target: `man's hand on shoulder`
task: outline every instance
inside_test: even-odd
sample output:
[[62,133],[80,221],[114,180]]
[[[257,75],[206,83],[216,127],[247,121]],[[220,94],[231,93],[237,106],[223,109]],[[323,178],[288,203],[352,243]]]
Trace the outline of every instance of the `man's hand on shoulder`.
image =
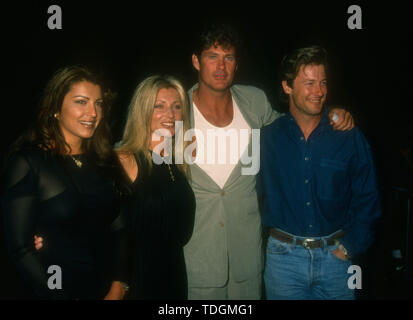
[[334,107],[335,108],[330,108],[329,111],[330,124],[333,126],[334,130],[344,131],[348,131],[354,128],[354,120],[350,112],[349,112],[342,108]]

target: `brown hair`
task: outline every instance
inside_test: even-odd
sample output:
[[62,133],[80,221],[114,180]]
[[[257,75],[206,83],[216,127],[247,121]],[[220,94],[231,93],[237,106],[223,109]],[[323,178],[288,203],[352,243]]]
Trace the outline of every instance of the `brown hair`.
[[108,122],[108,117],[110,110],[113,94],[105,88],[104,83],[101,76],[84,66],[75,65],[64,67],[56,71],[48,82],[45,88],[37,110],[37,118],[34,125],[21,137],[17,140],[12,149],[18,149],[22,144],[27,143],[39,146],[43,149],[51,151],[54,154],[66,154],[67,150],[71,150],[62,133],[58,121],[54,115],[60,112],[64,98],[74,84],[82,81],[86,81],[101,86],[103,100],[102,109],[102,118],[92,137],[82,141],[82,152],[91,152],[99,162],[105,162],[113,153],[111,142],[110,128]]
[[199,37],[195,40],[194,53],[200,60],[201,55],[203,51],[208,49],[213,46],[221,46],[225,49],[234,48],[237,56],[238,57],[243,48],[243,43],[241,38],[236,28],[229,24],[217,22],[212,22],[204,25]]
[[[294,80],[297,76],[300,70],[301,66],[314,65],[323,65],[327,73],[328,61],[327,51],[323,48],[319,46],[315,45],[308,47],[300,48],[295,50],[289,54],[285,55],[282,60],[280,69],[281,71],[281,81],[286,81],[288,86],[292,88]],[[281,88],[280,94],[280,98],[281,102],[288,102],[288,97]]]
[[45,88],[37,110],[37,118],[33,125],[14,142],[10,148],[3,162],[3,169],[4,171],[7,159],[16,151],[27,148],[39,147],[50,152],[55,155],[64,155],[71,148],[65,140],[60,128],[58,121],[54,116],[56,113],[60,112],[64,98],[71,88],[73,84],[83,81],[91,82],[101,88],[103,101],[102,106],[102,118],[92,137],[91,138],[82,140],[82,151],[88,154],[97,166],[105,169],[100,172],[113,180],[113,190],[118,197],[126,196],[130,194],[131,190],[128,185],[126,176],[122,169],[117,156],[112,147],[110,128],[108,120],[111,105],[114,95],[110,90],[105,87],[102,77],[96,73],[84,66],[75,65],[62,68],[56,71],[48,82]]

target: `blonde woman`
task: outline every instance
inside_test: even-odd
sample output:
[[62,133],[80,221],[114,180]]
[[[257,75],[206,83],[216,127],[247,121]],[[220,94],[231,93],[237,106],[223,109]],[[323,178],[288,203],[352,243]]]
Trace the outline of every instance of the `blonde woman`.
[[[151,76],[140,83],[135,91],[129,107],[127,120],[122,139],[117,148],[119,158],[130,180],[133,194],[125,204],[125,208],[129,221],[133,246],[133,272],[130,295],[131,299],[187,299],[187,281],[183,247],[190,239],[194,223],[195,199],[193,192],[187,180],[189,170],[186,163],[176,164],[175,137],[176,125],[181,125],[185,133],[189,126],[189,111],[186,93],[179,81],[169,76]],[[171,142],[172,148],[160,148],[161,143]]]

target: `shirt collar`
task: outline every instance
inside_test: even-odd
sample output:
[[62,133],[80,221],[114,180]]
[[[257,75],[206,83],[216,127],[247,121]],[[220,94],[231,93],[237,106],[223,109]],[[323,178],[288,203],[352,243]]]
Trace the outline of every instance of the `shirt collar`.
[[[330,125],[330,121],[328,112],[328,108],[325,106],[322,111],[322,116],[320,122],[311,134],[311,135],[315,134],[319,134],[323,132],[327,129],[331,127]],[[299,129],[300,135],[302,135],[301,130],[298,125],[295,118],[292,115],[289,111],[286,114],[290,121],[288,122],[291,124],[295,124],[295,126]],[[293,126],[290,126],[291,130]]]

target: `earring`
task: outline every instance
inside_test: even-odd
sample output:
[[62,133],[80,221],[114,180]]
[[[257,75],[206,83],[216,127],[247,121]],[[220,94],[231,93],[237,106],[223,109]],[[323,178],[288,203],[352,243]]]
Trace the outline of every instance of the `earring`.
[[58,114],[56,113],[55,112],[54,116],[57,120],[58,118]]

